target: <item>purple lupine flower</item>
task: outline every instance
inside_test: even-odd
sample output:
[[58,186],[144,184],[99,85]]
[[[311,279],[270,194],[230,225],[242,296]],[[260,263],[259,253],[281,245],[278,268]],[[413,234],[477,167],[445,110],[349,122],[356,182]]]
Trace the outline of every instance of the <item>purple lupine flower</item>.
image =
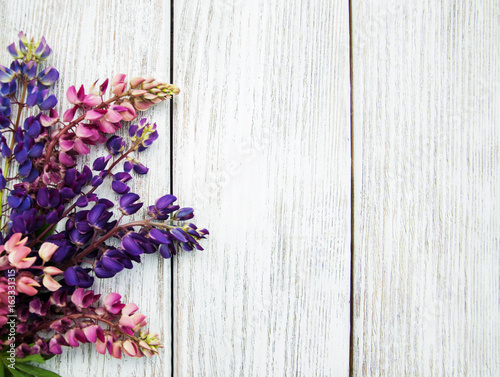
[[[9,98],[5,97],[0,97],[0,116],[1,116],[6,119],[10,116],[11,112],[11,103]],[[5,125],[3,124],[6,123],[2,121],[2,128],[7,127],[10,123],[10,122]]]
[[138,161],[136,160],[132,160],[133,170],[138,174],[144,175],[148,173],[149,169]]
[[65,281],[68,285],[81,287],[82,288],[88,288],[93,284],[94,278],[89,275],[87,271],[85,271],[82,267],[78,266],[74,266],[68,268],[64,273],[64,277]]
[[121,247],[127,254],[128,255],[140,255],[144,253],[143,241],[142,243],[140,238],[139,240],[136,236],[140,236],[136,233],[130,233],[121,239]]
[[57,81],[59,77],[59,73],[54,67],[50,66],[39,73],[38,77],[38,81],[45,87],[47,87],[51,85],[56,81]]
[[45,37],[42,37],[40,41],[37,49],[35,50],[34,55],[37,60],[43,60],[47,59],[49,55],[50,55],[52,50],[46,42]]
[[13,80],[9,83],[1,83],[0,86],[0,94],[4,96],[5,96],[16,93],[17,87],[17,85],[16,80]]
[[8,68],[1,65],[0,66],[0,83],[10,83],[14,78],[15,72]]
[[22,73],[27,76],[27,77],[29,80],[33,80],[35,78],[37,69],[37,65],[35,61],[30,61],[26,63],[21,63]]
[[115,135],[108,139],[106,143],[106,147],[109,152],[114,156],[118,155],[120,153],[124,150],[126,144],[124,140],[120,137]]
[[105,169],[107,164],[111,157],[111,155],[107,155],[109,156],[104,156],[96,158],[93,163],[93,170],[97,171],[101,171]]
[[121,195],[127,194],[130,190],[130,187],[125,183],[120,181],[114,180],[113,181],[111,186],[112,188],[112,190]]
[[119,203],[119,208],[123,214],[128,215],[130,215],[136,213],[143,205],[143,203],[134,203],[140,198],[138,194],[132,193],[127,193],[120,198]]
[[194,212],[193,208],[187,207],[183,208],[182,208],[176,212],[173,216],[173,219],[177,221],[185,221],[190,219],[194,217]]

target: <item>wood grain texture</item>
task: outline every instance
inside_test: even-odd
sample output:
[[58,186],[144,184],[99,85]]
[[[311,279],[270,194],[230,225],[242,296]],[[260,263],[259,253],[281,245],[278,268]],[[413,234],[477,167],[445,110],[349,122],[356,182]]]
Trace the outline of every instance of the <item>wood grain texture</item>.
[[[61,73],[59,84],[55,89],[60,101],[61,108],[66,106],[65,93],[68,86],[84,84],[87,88],[97,79],[111,78],[115,73],[127,73],[132,77],[140,75],[149,75],[165,80],[169,78],[169,55],[170,5],[164,1],[76,1],[0,1],[0,14],[1,26],[0,45],[5,46],[16,40],[18,31],[23,30],[30,36],[38,38],[44,35],[54,52],[47,63],[56,67]],[[160,357],[149,359],[138,359],[126,358],[119,360],[97,354],[94,346],[84,346],[77,350],[66,349],[62,357],[51,360],[48,366],[63,376],[169,376],[171,372],[171,333],[170,262],[166,262],[158,255],[147,255],[142,264],[137,266],[131,271],[126,270],[115,278],[100,282],[93,287],[97,292],[105,294],[112,291],[121,292],[124,302],[137,302],[141,312],[148,316],[148,328],[159,333],[166,346]],[[151,149],[140,156],[141,161],[152,168],[147,176],[136,179],[132,190],[140,194],[145,203],[154,203],[155,199],[169,191],[169,137],[168,104],[161,104],[154,110],[147,113],[149,120],[158,122],[160,138]],[[3,65],[11,60],[3,46],[0,56]],[[116,198],[116,194],[110,193],[109,198]],[[86,161],[93,161],[92,155]]]
[[500,141],[499,137],[500,73],[500,7],[497,1],[422,1],[355,1],[352,8],[353,49],[354,155],[354,334],[353,376],[500,376],[500,334],[498,330],[500,319],[500,231]]
[[174,376],[347,376],[349,355],[350,211],[350,153],[348,1],[187,1],[176,0],[174,6],[174,81],[183,91],[174,106],[174,193],[179,193],[181,204],[195,207],[197,225],[206,227],[212,232],[205,251],[182,254],[174,263]]

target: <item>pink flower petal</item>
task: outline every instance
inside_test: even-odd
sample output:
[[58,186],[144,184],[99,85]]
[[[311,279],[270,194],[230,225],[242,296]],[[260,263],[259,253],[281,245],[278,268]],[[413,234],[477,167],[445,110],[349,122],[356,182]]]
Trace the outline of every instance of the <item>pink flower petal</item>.
[[80,139],[76,139],[75,142],[74,146],[74,150],[80,154],[81,155],[86,155],[90,153],[90,151],[87,145]]
[[11,264],[16,265],[22,260],[27,257],[27,256],[31,251],[32,250],[26,247],[19,247],[9,254],[9,260]]
[[90,94],[86,96],[85,97],[83,101],[82,101],[84,105],[91,107],[97,106],[98,105],[102,103],[102,101],[100,97]]
[[144,314],[138,313],[136,313],[131,316],[131,318],[132,320],[135,325],[140,324],[143,322],[146,317]]
[[134,303],[128,303],[122,310],[122,314],[126,316],[127,316],[134,313],[139,309],[137,305]]
[[79,102],[76,90],[74,86],[72,86],[68,88],[67,93],[67,97],[69,102],[73,104],[78,104]]
[[73,140],[60,140],[59,143],[61,150],[67,152],[65,151],[70,151],[72,148],[73,150],[74,142]]
[[132,88],[136,88],[137,87],[145,81],[146,81],[146,79],[141,77],[136,77],[131,80],[130,81],[130,85]]
[[139,100],[135,99],[137,100],[134,100],[134,104],[136,109],[140,111],[144,111],[148,109],[151,105],[151,103]]
[[25,269],[29,268],[35,263],[36,259],[36,257],[32,257],[30,258],[25,258],[16,264],[13,264],[16,268],[21,269]]
[[72,167],[76,165],[76,164],[72,157],[66,153],[65,152],[61,152],[59,155],[59,159],[62,164],[68,167]]
[[44,273],[52,276],[57,275],[63,273],[63,271],[56,267],[52,266],[50,266],[43,268],[43,270]]
[[44,286],[48,289],[53,292],[57,291],[61,286],[51,275],[45,274],[42,282],[43,286]]
[[86,119],[93,121],[100,119],[102,116],[106,114],[107,110],[101,109],[93,109],[95,110],[91,110],[86,113],[85,118]]
[[54,244],[49,242],[44,242],[46,243],[43,243],[38,252],[43,261],[45,262],[49,261],[52,256],[59,247],[58,246]]
[[110,122],[112,123],[116,123],[122,120],[122,116],[117,112],[110,109],[105,116],[105,119]]
[[96,331],[97,325],[91,325],[84,328],[83,327],[83,331],[88,342],[95,343],[96,343],[97,339],[97,333]]
[[76,133],[77,137],[82,138],[93,138],[98,132],[97,130],[88,128],[84,125],[80,124],[81,125],[77,126],[75,133]]
[[121,107],[127,109],[123,111],[116,109],[116,111],[119,111],[122,116],[122,120],[125,121],[130,121],[134,120],[137,116],[136,111],[132,104],[129,102],[124,101],[126,102],[121,103]]
[[73,120],[75,114],[77,109],[78,109],[78,106],[74,106],[73,108],[67,110],[63,115],[63,121],[65,122],[69,122]]
[[112,357],[119,359],[121,359],[122,356],[121,347],[122,346],[120,341],[116,341],[118,342],[114,342],[112,346],[112,351],[111,353]]
[[119,73],[114,76],[112,80],[112,85],[115,86],[116,84],[123,83],[126,77],[126,74]]
[[79,343],[75,336],[75,330],[73,329],[69,329],[64,336],[64,338],[70,346],[74,347],[78,347],[79,345]]
[[14,233],[6,243],[5,246],[7,250],[8,251],[12,251],[16,245],[17,244],[19,243],[22,236],[22,234],[20,233]]
[[99,132],[100,131],[106,133],[113,133],[116,131],[116,127],[111,123],[103,119],[101,119],[98,123]]
[[119,325],[127,327],[132,328],[136,325],[135,324],[131,317],[130,317],[126,315],[122,315],[122,316],[119,321]]
[[40,284],[38,283],[34,280],[26,276],[24,276],[17,280],[16,284],[16,288],[18,292],[28,294],[26,295],[32,296],[37,295],[37,290],[33,287],[40,287]]
[[59,118],[57,117],[51,117],[45,114],[42,114],[40,117],[40,122],[43,127],[49,127],[53,125],[57,122]]
[[85,94],[84,87],[82,84],[77,94],[77,98],[78,103],[82,103],[85,98]]
[[122,348],[124,353],[129,356],[134,357],[136,357],[138,354],[138,348],[136,344],[131,341],[132,340],[127,339],[123,344]]
[[119,96],[120,95],[121,95],[125,92],[126,86],[126,84],[124,83],[118,83],[120,84],[113,85],[112,93]]

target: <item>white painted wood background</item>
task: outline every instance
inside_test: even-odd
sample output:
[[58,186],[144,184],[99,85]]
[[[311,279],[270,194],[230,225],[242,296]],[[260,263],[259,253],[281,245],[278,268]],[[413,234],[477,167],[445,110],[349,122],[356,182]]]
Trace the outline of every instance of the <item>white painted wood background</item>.
[[[196,208],[196,222],[213,232],[203,252],[185,253],[171,263],[151,255],[142,266],[97,286],[101,292],[120,291],[149,315],[150,329],[158,329],[166,346],[159,358],[146,360],[125,359],[120,361],[98,355],[92,347],[70,351],[50,365],[63,376],[172,376],[184,376],[500,376],[500,134],[500,4],[496,1],[330,1],[174,0],[172,20],[170,1],[0,1],[0,45],[7,46],[21,29],[34,36],[45,35],[55,52],[50,61],[63,75],[56,90],[61,96],[69,85],[90,84],[115,73],[146,74],[169,80],[172,58],[174,82],[183,90],[173,103],[173,187],[182,204]],[[161,126],[161,139],[146,156],[152,172],[135,187],[150,202],[170,189],[170,105],[164,103],[147,115]],[[5,50],[0,51],[1,64],[9,60]],[[170,56],[171,28],[174,54]]]

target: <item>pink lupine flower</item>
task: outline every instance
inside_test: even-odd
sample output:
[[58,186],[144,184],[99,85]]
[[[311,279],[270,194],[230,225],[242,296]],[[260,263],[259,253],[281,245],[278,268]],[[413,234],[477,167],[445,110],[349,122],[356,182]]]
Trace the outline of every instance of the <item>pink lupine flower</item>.
[[102,103],[101,98],[95,95],[91,94],[85,95],[85,91],[83,85],[82,85],[77,93],[74,86],[70,87],[67,92],[67,97],[69,102],[76,105],[83,105],[89,107],[93,107],[98,105]]
[[40,116],[40,122],[43,127],[49,127],[55,124],[59,120],[59,116],[56,110],[50,108],[49,115],[43,114],[43,112]]
[[106,79],[97,89],[97,84],[98,80],[92,84],[89,91],[93,94],[97,96],[101,96],[105,93],[109,83],[109,79]]
[[76,88],[72,85],[67,91],[67,97],[69,102],[75,105],[73,108],[67,110],[63,115],[63,122],[69,122],[73,119],[75,114],[77,110],[80,106],[93,107],[98,105],[102,103],[101,97],[91,94],[85,95],[83,84],[77,93]]
[[6,243],[5,245],[0,245],[0,251],[6,250],[9,255],[8,258],[11,265],[19,269],[26,269],[31,267],[36,260],[36,257],[26,258],[28,254],[31,254],[31,249],[25,246],[28,239],[27,237],[21,240],[22,234],[20,233],[14,233],[11,237]]
[[138,310],[138,306],[132,303],[126,305],[122,310],[122,315],[119,321],[119,325],[121,326],[123,330],[131,335],[147,324],[145,320],[146,316],[140,313],[135,312]]
[[61,284],[58,283],[51,275],[47,274],[45,274],[42,281],[43,286],[44,286],[51,291],[54,292],[61,288]]
[[113,314],[118,314],[126,305],[121,303],[121,297],[122,296],[117,293],[110,293],[105,296],[104,300],[104,304],[108,312],[109,312]]
[[59,247],[58,246],[54,244],[49,242],[44,242],[41,246],[38,252],[44,263],[48,262],[52,256]]
[[53,276],[56,275],[63,273],[63,271],[58,268],[53,266],[51,266],[43,268],[43,271],[45,274]]
[[33,287],[41,287],[41,285],[36,281],[30,277],[28,276],[22,276],[17,279],[16,284],[16,288],[18,292],[28,294],[26,295],[32,296],[37,295],[37,290]]
[[71,297],[71,301],[76,305],[77,309],[77,310],[81,311],[82,309],[87,308],[99,299],[100,295],[94,295],[94,292],[90,290],[86,292],[84,288],[77,288],[73,293]]
[[113,77],[112,84],[112,93],[119,96],[123,94],[125,92],[126,86],[125,80],[126,76],[125,74],[118,74]]
[[141,357],[140,352],[136,344],[130,340],[128,339],[124,341],[122,347],[123,352],[128,356],[135,357]]
[[126,109],[125,111],[120,112],[123,121],[131,121],[138,117],[135,109],[133,105],[129,102],[128,101],[124,101],[120,103],[120,106]]
[[122,353],[122,343],[121,341],[117,341],[113,343],[112,347],[112,351],[111,356],[118,359],[121,359]]
[[146,79],[142,77],[136,77],[131,80],[130,79],[130,84],[131,88],[136,88],[145,81],[146,81]]
[[[52,354],[56,354],[57,355],[62,354],[62,348],[55,337],[53,337],[49,342],[49,350]],[[58,333],[57,335],[59,335]]]
[[96,344],[96,348],[97,352],[104,355],[107,349],[110,354],[112,354],[113,340],[113,339],[112,335],[107,334],[109,335],[105,335],[105,339],[106,340],[102,341],[99,339],[97,339]]
[[68,344],[72,347],[78,347],[79,345],[79,343],[75,335],[75,329],[69,329],[64,336],[64,338]]
[[96,343],[99,338],[103,343],[105,339],[104,333],[101,327],[97,325],[90,325],[82,329],[88,342],[95,343]]

